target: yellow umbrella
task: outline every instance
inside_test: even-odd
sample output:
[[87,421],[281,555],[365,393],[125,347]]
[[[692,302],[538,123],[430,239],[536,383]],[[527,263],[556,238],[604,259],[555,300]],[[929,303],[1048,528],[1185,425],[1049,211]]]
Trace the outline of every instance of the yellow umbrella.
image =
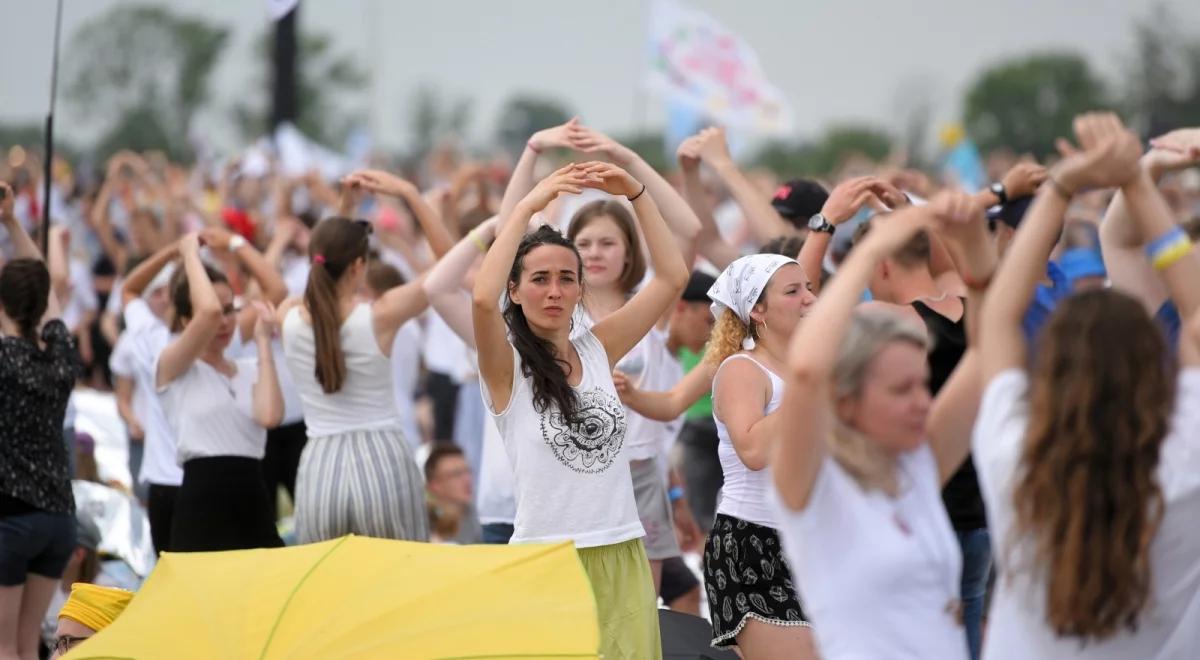
[[118,621],[72,651],[66,658],[291,659],[314,658],[598,658],[599,637],[592,589],[572,545],[447,546],[349,536],[322,543],[275,549],[204,553],[166,553]]

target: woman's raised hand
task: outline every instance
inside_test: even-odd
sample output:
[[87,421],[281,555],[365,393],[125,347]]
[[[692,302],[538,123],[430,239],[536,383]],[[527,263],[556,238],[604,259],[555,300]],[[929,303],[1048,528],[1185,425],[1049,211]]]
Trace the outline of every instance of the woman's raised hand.
[[612,195],[623,195],[627,197],[635,197],[644,189],[643,185],[621,167],[613,164],[596,161],[592,161],[579,166],[583,172],[589,176],[587,187],[595,188]]
[[528,142],[529,146],[538,152],[550,148],[572,148],[570,133],[571,129],[579,125],[579,117],[574,117],[563,124],[538,131],[531,136]]
[[584,187],[594,187],[603,180],[597,175],[585,172],[579,164],[571,163],[541,180],[521,201],[527,212],[531,215],[544,209],[556,198],[561,194],[580,194]]
[[1056,146],[1065,159],[1055,167],[1050,180],[1065,189],[1064,193],[1072,194],[1083,188],[1106,188],[1122,186],[1138,175],[1142,146],[1136,135],[1125,127],[1113,112],[1081,114],[1074,119],[1074,129],[1079,145],[1078,149],[1062,137],[1056,141]]
[[570,143],[570,147],[584,154],[598,154],[623,167],[628,167],[637,156],[632,150],[606,135],[592,128],[577,122],[566,126]]

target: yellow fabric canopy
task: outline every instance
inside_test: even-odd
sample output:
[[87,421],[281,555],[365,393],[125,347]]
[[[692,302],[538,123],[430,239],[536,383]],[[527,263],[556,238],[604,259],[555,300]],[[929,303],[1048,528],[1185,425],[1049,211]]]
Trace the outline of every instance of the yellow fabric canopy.
[[573,545],[449,546],[348,536],[333,541],[285,548],[211,553],[166,553],[121,617],[65,657],[70,658],[287,659],[322,658],[598,658],[599,638],[595,602],[586,576]]

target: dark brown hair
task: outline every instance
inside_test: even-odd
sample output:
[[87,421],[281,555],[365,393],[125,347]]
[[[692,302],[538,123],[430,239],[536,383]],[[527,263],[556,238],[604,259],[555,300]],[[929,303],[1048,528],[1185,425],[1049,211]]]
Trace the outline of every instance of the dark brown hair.
[[426,483],[431,482],[436,473],[438,465],[443,459],[456,456],[464,457],[465,455],[462,449],[452,442],[435,442],[424,464],[424,475]]
[[366,277],[367,284],[373,295],[377,297],[382,295],[391,289],[405,284],[406,280],[403,274],[393,265],[376,259],[372,259],[368,262]]
[[1102,640],[1125,628],[1134,629],[1151,593],[1150,547],[1164,513],[1164,498],[1156,477],[1161,444],[1167,434],[1175,393],[1175,381],[1164,336],[1138,301],[1124,294],[1107,289],[1078,293],[1060,303],[1040,335],[1031,376],[1028,426],[1013,496],[1016,519],[1013,537],[1032,540],[1032,567],[1046,577],[1046,621],[1058,635]]
[[[185,319],[191,319],[193,312],[189,285],[185,266],[181,265],[175,271],[172,276],[169,287],[173,312],[170,326],[171,332],[180,332],[183,328]],[[224,273],[205,262],[204,267],[206,275],[212,284],[228,284],[228,280]]]
[[312,263],[304,295],[304,301],[311,317],[315,349],[315,377],[325,393],[337,393],[344,383],[346,372],[344,355],[340,342],[341,317],[336,287],[337,283],[355,261],[366,258],[369,246],[370,223],[334,216],[319,223],[312,233],[309,244],[309,253]]
[[544,413],[556,406],[565,423],[574,424],[578,419],[579,402],[575,392],[568,382],[569,363],[565,356],[558,355],[553,343],[536,335],[528,323],[521,306],[512,301],[511,292],[519,283],[526,255],[535,248],[544,245],[554,245],[571,250],[577,261],[576,276],[582,285],[582,261],[573,243],[552,227],[544,225],[526,235],[520,243],[508,278],[508,289],[503,317],[509,330],[511,342],[521,357],[522,375],[530,379],[534,407],[537,412]]
[[626,293],[632,292],[641,282],[645,275],[647,266],[634,218],[630,212],[621,202],[614,200],[598,200],[584,205],[574,215],[569,224],[567,238],[574,244],[578,235],[590,224],[600,218],[607,217],[614,221],[625,240],[626,257],[617,285]]
[[47,308],[51,285],[49,273],[45,264],[40,259],[26,258],[18,258],[7,262],[0,273],[0,303],[6,314],[19,326],[21,337],[36,344],[38,328]]

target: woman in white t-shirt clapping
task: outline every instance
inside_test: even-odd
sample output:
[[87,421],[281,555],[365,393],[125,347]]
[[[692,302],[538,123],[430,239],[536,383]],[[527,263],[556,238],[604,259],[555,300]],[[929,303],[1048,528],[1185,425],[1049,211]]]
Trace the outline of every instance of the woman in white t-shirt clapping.
[[[966,457],[970,434],[969,415],[942,415],[932,425],[926,330],[910,320],[885,310],[854,310],[877,265],[942,216],[984,218],[969,196],[950,193],[937,198],[927,207],[903,209],[881,218],[841,266],[794,337],[788,353],[788,386],[781,429],[772,459],[781,534],[806,613],[812,617],[818,649],[822,660],[869,658],[965,660],[969,651],[959,612],[961,552],[940,496],[942,485]],[[972,380],[977,357],[969,351],[935,402],[939,409],[974,412],[964,399],[978,391]]]
[[[596,597],[601,635],[601,651],[608,657],[661,658],[656,601],[624,443],[625,415],[612,381],[611,369],[653,326],[686,285],[688,271],[668,229],[644,186],[617,166],[601,163],[566,166],[540,182],[505,218],[477,276],[473,296],[473,319],[483,391],[514,467],[517,507],[513,543],[574,541]],[[655,276],[627,303],[585,332],[572,336],[573,315],[582,295],[582,261],[575,247],[556,230],[544,226],[525,237],[528,219],[562,193],[580,193],[587,186],[630,198],[652,255]]]
[[183,480],[175,505],[170,544],[172,551],[212,551],[281,546],[262,476],[261,461],[265,447],[266,428],[277,426],[283,414],[283,403],[269,344],[275,329],[274,311],[268,303],[255,303],[256,317],[254,334],[259,357],[229,361],[223,353],[237,331],[238,317],[232,289],[222,274],[201,261],[199,236],[191,233],[180,240],[179,250],[184,262],[172,283],[173,337],[154,362],[155,385],[165,413],[174,426],[178,441],[178,457],[183,469]]
[[[973,449],[988,516],[997,543],[998,579],[983,654],[985,658],[1057,659],[1191,658],[1200,650],[1200,399],[1200,358],[1196,338],[1200,290],[1200,259],[1148,175],[1138,168],[1140,141],[1111,114],[1089,114],[1074,120],[1080,152],[1060,140],[1063,157],[1037,195],[996,274],[982,313],[981,359],[986,388],[973,438]],[[1120,187],[1115,204],[1124,204],[1147,243],[1145,270],[1157,270],[1193,336],[1181,336],[1177,370],[1163,336],[1145,306],[1125,293],[1114,290],[1088,291],[1063,300],[1044,327],[1028,370],[1021,320],[1059,235],[1068,205],[1079,189]]]

